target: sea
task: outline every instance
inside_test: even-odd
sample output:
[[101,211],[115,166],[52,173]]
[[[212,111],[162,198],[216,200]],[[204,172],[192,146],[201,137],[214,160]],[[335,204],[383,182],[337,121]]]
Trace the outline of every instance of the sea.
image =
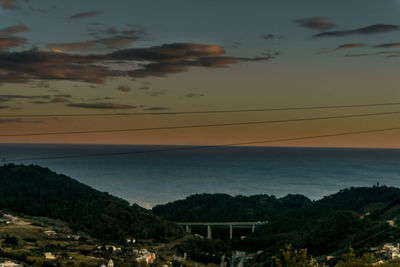
[[201,193],[224,193],[232,195],[243,195],[266,194],[282,197],[288,194],[303,194],[311,199],[316,200],[345,188],[363,186],[383,185],[400,187],[400,149],[307,148],[291,147],[199,147],[108,145],[13,144],[0,144],[0,165],[12,162],[16,164],[33,164],[47,167],[56,172],[64,174],[96,189],[122,198],[146,208],[185,198],[191,195]]

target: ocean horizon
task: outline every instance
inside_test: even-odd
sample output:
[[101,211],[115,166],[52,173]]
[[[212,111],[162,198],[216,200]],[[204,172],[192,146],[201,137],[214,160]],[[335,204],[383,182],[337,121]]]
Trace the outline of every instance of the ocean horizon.
[[[190,195],[201,193],[224,193],[232,195],[243,195],[266,194],[280,197],[290,194],[301,194],[316,200],[345,188],[360,186],[371,186],[377,184],[400,187],[400,149],[360,148],[273,147],[199,147],[187,146],[121,145],[40,144],[0,144],[0,156],[1,164],[13,163],[18,164],[34,164],[49,168],[58,173],[64,174],[96,189],[122,198],[146,208],[184,198]],[[170,150],[148,153],[142,152],[150,150]]]

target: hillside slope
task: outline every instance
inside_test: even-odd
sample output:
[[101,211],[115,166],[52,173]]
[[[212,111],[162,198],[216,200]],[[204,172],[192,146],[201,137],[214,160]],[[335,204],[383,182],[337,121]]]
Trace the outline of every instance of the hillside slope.
[[137,205],[130,205],[127,201],[96,190],[64,175],[56,174],[48,169],[37,166],[10,165],[0,166],[0,209],[5,209],[33,216],[42,216],[65,221],[75,230],[84,231],[99,239],[123,242],[126,237],[163,239],[180,236],[182,230],[173,224],[169,223]]
[[264,195],[244,196],[232,196],[225,194],[199,194],[187,197],[185,200],[179,200],[163,205],[158,205],[153,208],[153,212],[157,215],[172,221],[201,221],[215,222],[238,221],[266,221],[275,220],[293,210],[305,207],[311,204],[311,200],[301,195],[291,195],[281,198],[277,198],[273,196]]

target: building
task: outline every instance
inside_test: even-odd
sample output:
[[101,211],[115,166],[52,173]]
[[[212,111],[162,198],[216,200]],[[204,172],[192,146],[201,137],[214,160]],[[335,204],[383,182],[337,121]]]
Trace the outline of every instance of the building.
[[50,252],[45,252],[44,255],[45,259],[48,260],[55,260],[56,258],[54,254]]
[[0,267],[22,267],[22,265],[16,263],[11,261],[6,261],[2,263],[0,263]]
[[386,245],[385,243],[382,249],[385,253],[387,258],[390,259],[400,259],[400,245],[398,242],[397,244],[387,243]]
[[114,267],[114,263],[111,258],[108,262],[107,267]]
[[54,237],[58,234],[54,231],[52,230],[51,230],[44,231],[45,234],[51,237]]
[[136,259],[137,262],[143,262],[143,261],[149,264],[153,263],[156,258],[156,254],[154,253],[148,252],[147,250],[143,249],[139,251],[139,255]]

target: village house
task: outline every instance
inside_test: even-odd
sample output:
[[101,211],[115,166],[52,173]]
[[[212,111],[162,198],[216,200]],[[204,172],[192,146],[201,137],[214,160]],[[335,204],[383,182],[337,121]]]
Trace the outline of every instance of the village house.
[[47,230],[43,232],[47,235],[47,236],[54,237],[58,234],[54,231],[52,230]]
[[383,248],[382,246],[382,251],[384,252],[386,257],[389,259],[400,259],[400,245],[398,242],[397,244],[387,243],[388,244],[384,244]]
[[12,261],[6,261],[2,263],[0,263],[0,267],[21,267],[23,266]]
[[156,258],[156,254],[148,251],[147,249],[140,249],[133,252],[137,253],[136,261],[139,262],[143,262],[143,261],[149,264],[153,263]]
[[44,255],[45,259],[48,260],[55,260],[56,258],[56,257],[53,253],[49,252],[45,252]]

